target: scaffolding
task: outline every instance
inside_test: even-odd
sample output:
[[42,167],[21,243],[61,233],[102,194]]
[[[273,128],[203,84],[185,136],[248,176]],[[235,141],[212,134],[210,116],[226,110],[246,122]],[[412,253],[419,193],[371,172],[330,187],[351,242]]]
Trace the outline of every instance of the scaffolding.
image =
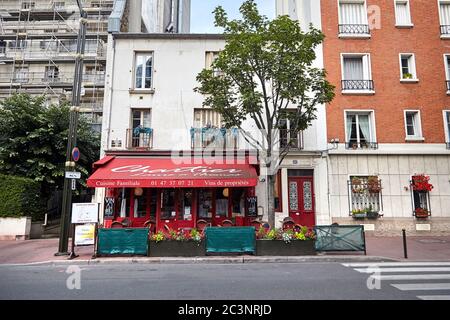
[[[79,25],[80,15],[76,0],[0,0],[0,101],[14,93],[26,92],[32,95],[46,95],[48,103],[63,103],[71,100],[76,54],[76,44]],[[93,124],[94,129],[99,130],[101,122],[105,75],[107,40],[107,28],[108,18],[113,8],[114,0],[82,0],[83,8],[87,14],[86,52],[83,58],[85,64],[83,73],[81,106],[86,110],[92,110],[84,114]]]

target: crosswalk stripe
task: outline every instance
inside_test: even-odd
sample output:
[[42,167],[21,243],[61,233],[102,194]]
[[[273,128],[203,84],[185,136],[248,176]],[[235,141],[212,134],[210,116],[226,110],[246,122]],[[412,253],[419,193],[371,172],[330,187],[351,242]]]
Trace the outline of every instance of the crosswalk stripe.
[[377,280],[446,280],[450,279],[450,274],[422,274],[400,275],[377,275],[375,274],[371,276],[370,277]]
[[429,290],[450,290],[450,283],[416,283],[412,284],[392,284],[390,285],[402,291],[417,291],[422,290],[420,291]]
[[396,267],[421,266],[450,266],[450,262],[389,262],[373,263],[367,262],[369,263],[343,263],[342,265],[346,267],[367,267],[371,266],[384,267]]
[[[450,267],[427,267],[417,268],[411,267],[413,268],[377,268],[380,273],[388,273],[401,272],[399,273],[406,272],[450,272]],[[357,268],[353,270],[355,270],[361,273],[374,273],[375,270],[372,268]]]
[[450,295],[430,295],[428,296],[418,296],[416,297],[422,300],[450,300]]

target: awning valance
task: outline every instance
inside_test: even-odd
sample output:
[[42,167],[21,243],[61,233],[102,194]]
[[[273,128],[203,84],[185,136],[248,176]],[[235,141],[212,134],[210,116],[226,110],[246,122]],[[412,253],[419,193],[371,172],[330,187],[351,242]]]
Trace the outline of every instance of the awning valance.
[[119,157],[109,158],[105,161],[106,157],[96,163],[93,167],[98,168],[87,181],[89,187],[123,188],[121,187],[131,188],[135,187],[158,188],[233,187],[251,187],[257,185],[258,178],[255,166],[251,165],[245,159],[229,161],[218,161],[217,159],[199,158],[179,158]]

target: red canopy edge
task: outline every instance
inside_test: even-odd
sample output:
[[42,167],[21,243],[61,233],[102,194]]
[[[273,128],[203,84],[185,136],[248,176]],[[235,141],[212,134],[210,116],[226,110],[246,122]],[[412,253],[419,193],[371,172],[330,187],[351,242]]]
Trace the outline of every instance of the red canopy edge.
[[172,188],[229,187],[252,187],[257,185],[258,181],[258,177],[255,166],[250,164],[244,159],[239,159],[234,163],[221,163],[213,158],[154,158],[132,157],[114,157],[108,156],[95,163],[98,168],[87,181],[88,187],[127,188],[141,187],[154,188]]

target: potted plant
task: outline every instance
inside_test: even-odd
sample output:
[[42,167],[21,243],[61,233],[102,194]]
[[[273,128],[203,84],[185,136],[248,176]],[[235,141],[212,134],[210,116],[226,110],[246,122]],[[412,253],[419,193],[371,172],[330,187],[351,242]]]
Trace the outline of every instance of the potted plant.
[[429,216],[429,211],[427,209],[421,208],[416,208],[414,212],[416,218],[421,219],[427,219]]
[[368,219],[377,219],[379,217],[379,213],[378,212],[373,210],[373,206],[372,205],[368,205],[370,206],[366,209],[366,214]]
[[355,219],[362,219],[366,218],[367,215],[366,210],[367,209],[353,209],[352,212],[352,217]]
[[296,225],[293,229],[286,230],[276,229],[267,230],[263,228],[260,228],[257,233],[256,248],[256,254],[262,256],[292,256],[315,255],[315,235],[313,231],[303,226]]
[[366,190],[365,185],[364,187],[363,183],[361,179],[357,177],[352,177],[351,181],[352,191],[353,193],[357,193],[361,194],[365,192]]
[[193,229],[187,232],[181,230],[179,231],[170,230],[166,233],[159,231],[151,235],[149,243],[149,255],[154,257],[199,256],[205,256],[205,250],[203,236],[197,229]]
[[428,192],[432,191],[434,187],[429,181],[430,181],[430,177],[423,174],[419,174],[421,175],[416,175],[412,177],[412,181],[411,185],[413,190],[416,191],[421,191]]
[[378,178],[377,176],[369,176],[367,180],[367,188],[370,194],[371,193],[378,193],[380,192],[382,188],[381,186],[381,182]]
[[413,79],[413,75],[410,73],[403,73],[403,79]]

